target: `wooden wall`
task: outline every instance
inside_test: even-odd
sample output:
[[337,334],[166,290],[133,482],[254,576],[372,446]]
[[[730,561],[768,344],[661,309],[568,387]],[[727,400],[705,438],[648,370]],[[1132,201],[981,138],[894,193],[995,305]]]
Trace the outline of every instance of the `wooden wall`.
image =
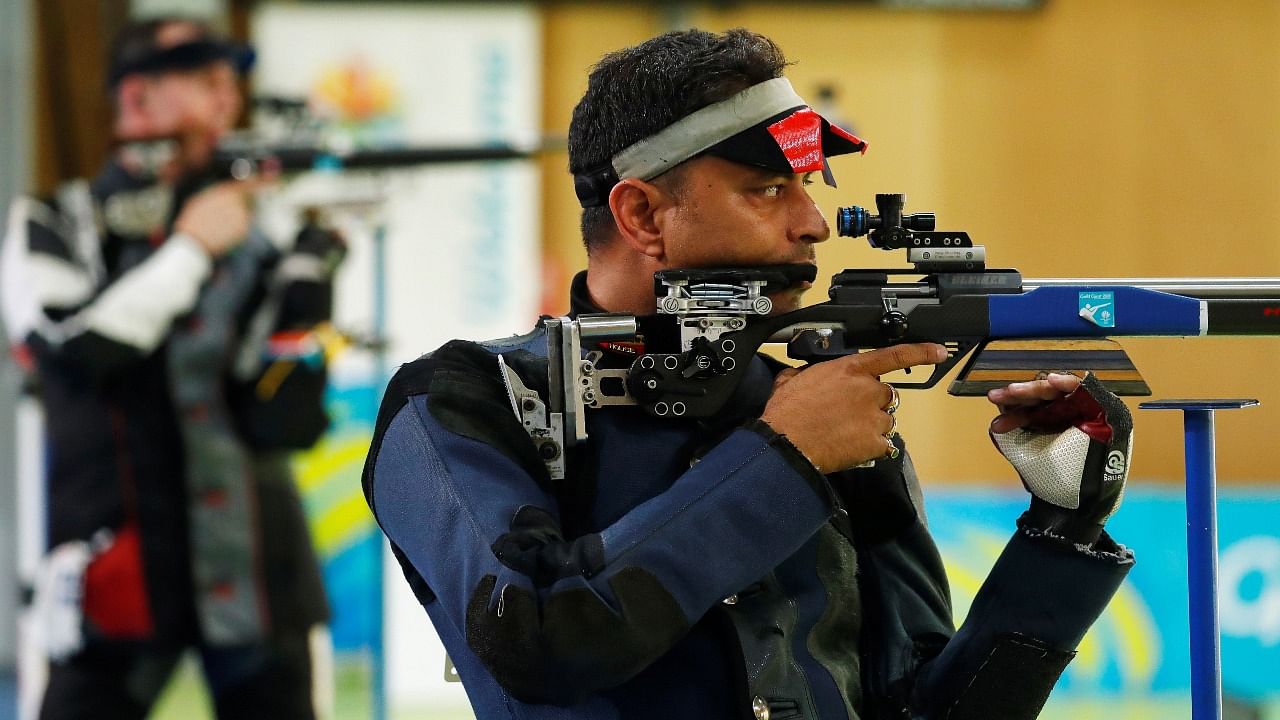
[[[839,191],[816,185],[815,197],[830,219],[836,205],[872,204],[875,192],[907,192],[909,209],[936,211],[940,227],[964,229],[987,247],[993,266],[1017,267],[1028,277],[1280,275],[1280,56],[1273,41],[1280,28],[1280,5],[1267,0],[1214,4],[1188,0],[1123,4],[1106,0],[1047,0],[1042,10],[1028,13],[902,11],[832,3],[740,3],[676,13],[636,4],[555,3],[546,9],[545,129],[563,134],[591,64],[603,53],[684,23],[712,29],[746,26],[774,37],[796,63],[788,75],[803,95],[828,82],[838,89],[838,110],[871,145],[866,156],[836,160]],[[1271,440],[1280,423],[1280,384],[1271,375],[1280,353],[1280,338],[1133,341],[1124,343],[1159,397],[1260,397],[1264,407],[1219,414],[1218,466],[1223,483],[1267,482],[1280,477]],[[985,436],[991,410],[984,400],[952,398],[937,390],[908,394],[900,418],[923,476],[935,482],[1017,482]],[[577,231],[577,211],[563,153],[546,159],[544,238],[555,284],[585,262]],[[1135,477],[1177,484],[1183,475],[1181,422],[1176,413],[1137,412]],[[902,262],[847,239],[834,239],[819,249],[820,278],[846,267]],[[563,284],[548,296],[563,297]]]

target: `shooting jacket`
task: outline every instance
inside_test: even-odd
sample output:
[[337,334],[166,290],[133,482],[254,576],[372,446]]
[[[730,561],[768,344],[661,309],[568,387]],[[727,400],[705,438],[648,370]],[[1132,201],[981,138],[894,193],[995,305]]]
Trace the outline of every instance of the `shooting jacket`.
[[95,180],[70,182],[48,201],[22,197],[12,203],[3,258],[3,295],[6,325],[19,351],[29,357],[46,420],[48,548],[88,541],[94,554],[83,577],[84,634],[89,647],[175,646],[200,641],[219,647],[255,643],[279,626],[306,628],[328,617],[324,592],[285,452],[312,444],[328,422],[320,405],[325,379],[322,365],[283,374],[263,393],[265,341],[272,331],[327,316],[329,276],[294,272],[299,263],[258,234],[216,262],[191,238],[170,232],[172,221],[197,183],[175,190],[134,175],[112,161]]
[[[588,443],[569,454],[565,481],[552,482],[510,406],[496,362],[498,354],[546,398],[545,335],[540,326],[527,335],[493,343],[453,342],[399,369],[385,396],[364,475],[365,494],[415,593],[436,626],[480,718],[974,718],[1010,720],[1035,717],[1084,633],[1105,606],[1132,564],[1132,555],[1106,538],[1096,549],[1079,548],[1026,527],[1018,528],[980,591],[962,629],[954,629],[944,568],[928,529],[910,456],[824,477],[786,440],[757,419],[770,393],[776,368],[760,356],[716,422],[655,418],[632,406],[587,411]],[[593,312],[581,274],[575,281],[574,311]],[[647,335],[665,331],[656,319],[640,320]]]

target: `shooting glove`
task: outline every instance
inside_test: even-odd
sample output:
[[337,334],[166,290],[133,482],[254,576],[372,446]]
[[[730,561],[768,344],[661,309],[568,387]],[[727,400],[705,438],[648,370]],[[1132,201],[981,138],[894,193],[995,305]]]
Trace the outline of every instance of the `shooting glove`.
[[308,216],[296,239],[294,248],[268,268],[267,292],[250,319],[235,363],[235,382],[229,389],[230,400],[239,433],[254,450],[306,449],[312,446],[330,424],[324,401],[327,378],[327,350],[341,336],[328,325],[332,316],[334,275],[347,250],[342,235],[321,225],[313,214]]
[[1119,506],[1122,498],[1131,456],[1133,429],[1131,413],[1121,400],[1110,391],[1090,372],[1076,392],[1030,411],[1030,425],[1001,434],[990,433],[994,444],[1018,472],[1025,487],[1033,495],[1026,521],[1031,526],[1077,543],[1091,545],[1099,538],[1103,525]]

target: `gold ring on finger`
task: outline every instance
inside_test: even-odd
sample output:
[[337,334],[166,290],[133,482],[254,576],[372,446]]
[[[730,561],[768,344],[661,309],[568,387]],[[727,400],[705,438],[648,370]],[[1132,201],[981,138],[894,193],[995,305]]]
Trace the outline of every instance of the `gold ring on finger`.
[[883,410],[890,415],[894,415],[898,409],[900,404],[900,398],[898,390],[893,386],[886,383],[886,386],[891,390],[891,398],[888,404]]
[[884,438],[887,444],[887,451],[884,457],[891,460],[896,459],[900,456],[901,452],[893,440],[891,435],[885,434]]
[[898,422],[895,414],[890,414],[891,426],[889,430],[885,433],[886,437],[892,437],[898,434]]

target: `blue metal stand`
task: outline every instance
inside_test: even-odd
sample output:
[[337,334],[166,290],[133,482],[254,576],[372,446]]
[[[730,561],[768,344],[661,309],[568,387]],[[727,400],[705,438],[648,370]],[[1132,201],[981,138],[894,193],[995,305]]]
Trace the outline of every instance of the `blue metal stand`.
[[1260,404],[1256,399],[1179,400],[1144,402],[1138,406],[1143,409],[1183,410],[1184,415],[1190,644],[1192,714],[1193,720],[1222,720],[1221,666],[1217,595],[1217,546],[1214,411],[1220,409],[1238,409]]
[[[371,693],[372,705],[371,712],[372,720],[386,720],[388,713],[386,670],[386,655],[384,638],[386,605],[384,594],[384,543],[377,542],[377,554],[374,560],[375,576],[371,590],[371,599],[377,609],[377,624],[371,649],[372,658]],[[385,338],[387,329],[387,302],[386,281],[387,275],[386,222],[381,217],[373,233],[373,331],[376,338]],[[390,375],[385,349],[378,349],[375,356],[376,380],[379,388],[385,389]],[[381,389],[376,395],[380,398],[382,394]],[[378,413],[375,406],[374,417]]]

